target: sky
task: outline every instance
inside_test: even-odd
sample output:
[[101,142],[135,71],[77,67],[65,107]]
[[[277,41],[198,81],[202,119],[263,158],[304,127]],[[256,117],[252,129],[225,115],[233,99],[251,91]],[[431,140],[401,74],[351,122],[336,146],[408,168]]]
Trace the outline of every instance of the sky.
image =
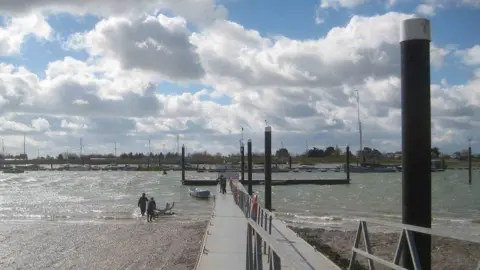
[[55,155],[61,152],[79,152],[82,139],[85,153],[113,153],[115,143],[119,152],[177,151],[177,136],[188,152],[203,151],[228,154],[238,152],[240,140],[251,138],[254,152],[263,152],[265,124],[272,126],[274,150],[283,146],[293,153],[302,153],[307,147],[346,146],[359,149],[356,92],[360,94],[360,113],[363,129],[363,145],[385,152],[401,151],[400,51],[399,34],[402,21],[414,17],[430,18],[432,32],[431,63],[432,145],[447,153],[465,149],[471,137],[473,152],[480,148],[480,38],[476,26],[480,25],[480,0],[216,0],[1,0],[0,5],[0,134],[7,153],[22,154],[25,133],[27,155]]

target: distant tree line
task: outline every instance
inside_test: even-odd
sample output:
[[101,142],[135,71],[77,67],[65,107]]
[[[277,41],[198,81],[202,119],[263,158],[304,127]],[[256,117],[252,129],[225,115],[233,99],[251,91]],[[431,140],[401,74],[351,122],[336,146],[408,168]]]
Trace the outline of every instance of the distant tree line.
[[[156,160],[180,160],[180,154],[175,152],[159,153],[148,153],[136,152],[122,153],[116,156],[112,153],[106,154],[94,154],[78,155],[77,153],[65,152],[59,154],[55,157],[50,155],[39,157],[39,159],[45,160],[50,160],[55,159],[60,160],[101,159],[107,159],[142,160],[149,159]],[[290,157],[322,158],[340,156],[345,156],[345,152],[337,146],[329,146],[324,148],[314,147],[299,155],[291,154],[287,148],[281,148],[275,151],[274,157],[284,160]],[[191,152],[186,154],[186,159],[190,162],[215,162],[234,159],[239,159],[240,153],[225,155],[218,153],[213,154],[204,151],[200,152]],[[432,147],[431,152],[432,158],[454,158],[460,160],[468,160],[468,150],[457,151],[452,155],[443,155],[438,147]],[[370,159],[381,158],[385,156],[379,150],[374,148],[364,147],[362,155]],[[28,155],[24,154],[15,155],[7,154],[4,155],[0,154],[0,159],[11,159],[28,160]],[[255,152],[251,155],[257,160],[265,155],[261,152]],[[480,158],[480,154],[473,154],[472,158]],[[350,151],[352,157],[356,156]],[[245,150],[245,156],[247,155]]]

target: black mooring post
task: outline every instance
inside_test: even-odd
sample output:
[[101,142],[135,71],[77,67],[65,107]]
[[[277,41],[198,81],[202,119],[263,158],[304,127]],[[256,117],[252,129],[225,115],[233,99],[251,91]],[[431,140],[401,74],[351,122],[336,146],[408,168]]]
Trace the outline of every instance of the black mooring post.
[[272,133],[271,128],[272,127],[268,126],[265,129],[265,159],[264,163],[265,183],[265,208],[269,210],[270,211],[272,211],[271,184],[272,165],[271,161],[272,155],[271,147],[272,143]]
[[252,142],[250,138],[247,143],[247,157],[248,171],[247,175],[248,179],[248,194],[251,195],[253,194],[252,185],[252,162]]
[[[431,114],[430,87],[430,21],[422,18],[414,18],[403,21],[401,31],[401,90],[402,112],[402,150],[403,154],[402,163],[402,220],[404,224],[414,225],[423,227],[431,228]],[[414,240],[419,257],[421,268],[425,270],[431,270],[431,236],[428,234],[414,233]],[[410,254],[409,249],[405,248],[403,255],[403,266],[408,269],[414,269]]]
[[350,180],[350,148],[348,145],[346,148],[346,165],[345,169],[346,175],[347,180]]
[[244,153],[244,149],[243,140],[240,148],[241,160],[241,182],[242,186],[244,183],[244,179],[245,181],[244,176],[245,166]]
[[292,158],[293,157],[289,156],[289,168],[291,171],[292,167]]
[[469,146],[468,151],[468,179],[470,186],[472,183],[472,153],[471,146]]
[[182,151],[181,162],[182,178],[182,182],[185,181],[185,147],[186,146],[182,145]]

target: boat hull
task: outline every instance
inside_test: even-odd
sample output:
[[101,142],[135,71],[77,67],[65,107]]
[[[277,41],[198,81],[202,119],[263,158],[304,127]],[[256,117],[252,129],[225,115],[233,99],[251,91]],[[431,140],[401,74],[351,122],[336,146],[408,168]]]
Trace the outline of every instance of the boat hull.
[[189,194],[193,197],[206,199],[210,198],[210,196],[211,192],[209,190],[196,188],[193,188],[189,190]]

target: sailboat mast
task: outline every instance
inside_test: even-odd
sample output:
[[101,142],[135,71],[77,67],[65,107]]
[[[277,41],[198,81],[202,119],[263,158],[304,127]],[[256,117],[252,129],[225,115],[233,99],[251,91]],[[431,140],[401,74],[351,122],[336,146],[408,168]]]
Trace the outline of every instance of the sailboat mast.
[[360,99],[359,92],[360,91],[356,90],[357,94],[357,114],[359,130],[359,137],[360,151],[360,155],[364,156],[363,155],[363,142],[362,131],[362,127],[360,117]]

